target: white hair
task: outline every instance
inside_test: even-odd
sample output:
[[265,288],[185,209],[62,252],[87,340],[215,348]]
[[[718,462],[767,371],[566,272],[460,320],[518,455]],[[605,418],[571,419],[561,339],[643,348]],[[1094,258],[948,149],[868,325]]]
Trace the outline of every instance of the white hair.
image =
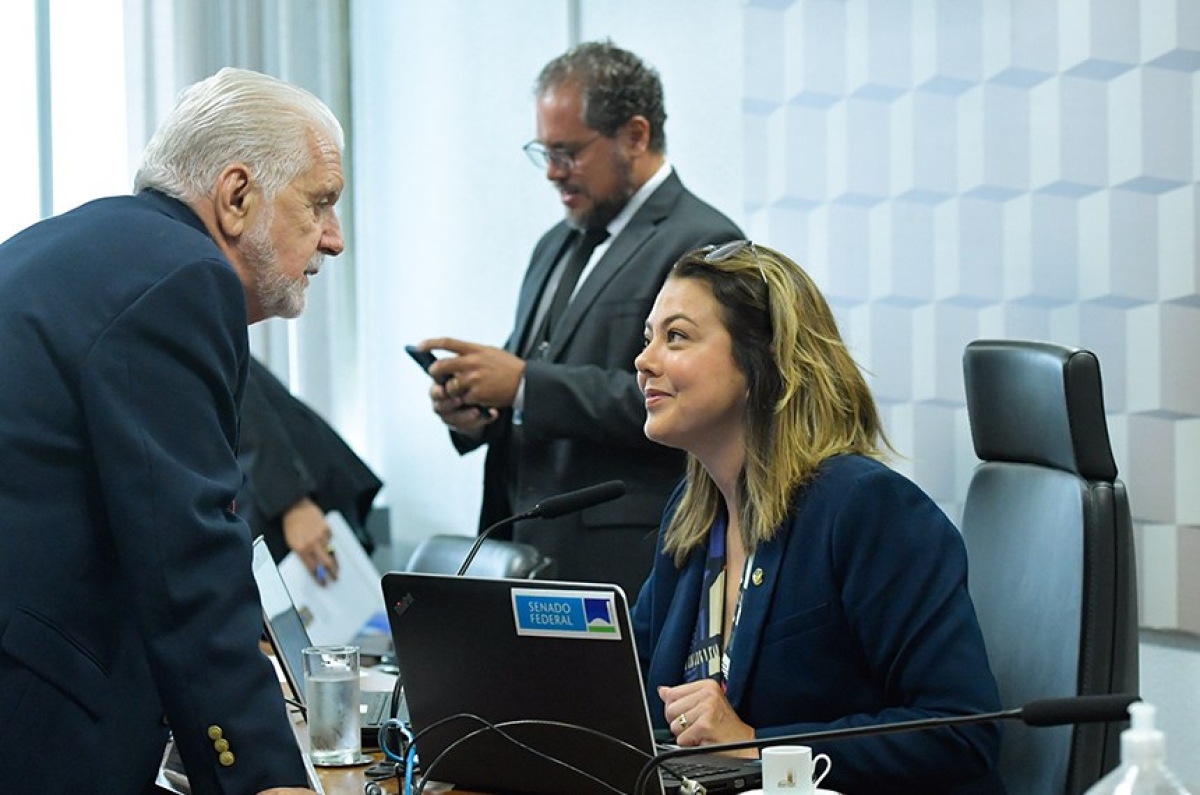
[[313,163],[313,143],[323,137],[340,151],[344,145],[343,129],[330,110],[310,92],[270,76],[244,69],[226,68],[182,91],[177,104],[146,146],[135,180],[135,192],[151,187],[189,204],[211,194],[220,172],[233,163],[245,164],[268,201]]

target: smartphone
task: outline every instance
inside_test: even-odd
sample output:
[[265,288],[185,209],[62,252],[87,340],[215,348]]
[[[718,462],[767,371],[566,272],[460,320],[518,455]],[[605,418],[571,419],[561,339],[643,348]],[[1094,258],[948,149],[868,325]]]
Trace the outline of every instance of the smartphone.
[[[406,345],[405,350],[416,363],[424,369],[428,374],[430,366],[438,359],[432,352],[422,350],[412,345]],[[474,406],[479,415],[485,417],[489,415],[489,410],[483,406]],[[434,379],[440,384],[444,384],[447,379],[443,378]]]
[[[406,345],[405,350],[424,371],[428,373],[431,366],[438,358],[431,352],[422,350],[412,345]],[[445,379],[437,379],[439,384],[444,383]]]

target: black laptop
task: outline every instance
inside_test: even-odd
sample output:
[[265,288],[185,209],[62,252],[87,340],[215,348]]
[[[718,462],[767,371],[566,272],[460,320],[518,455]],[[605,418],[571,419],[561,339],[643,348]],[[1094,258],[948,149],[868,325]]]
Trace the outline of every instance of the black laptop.
[[[295,698],[302,707],[307,703],[303,675],[303,649],[312,645],[303,621],[263,539],[259,536],[254,543],[253,570],[262,603],[266,635]],[[361,740],[363,747],[378,747],[379,727],[392,716],[391,693],[374,691],[361,691],[360,718]],[[394,716],[406,721],[408,715],[402,703]]]
[[[452,782],[456,787],[485,791],[544,795],[633,793],[642,768],[656,750],[624,592],[618,586],[547,581],[489,579],[394,572],[383,575],[382,587],[423,772],[430,780]],[[762,768],[757,761],[710,754],[667,762],[713,793],[738,792],[760,786]],[[679,779],[665,770],[643,792],[672,795],[679,791]]]

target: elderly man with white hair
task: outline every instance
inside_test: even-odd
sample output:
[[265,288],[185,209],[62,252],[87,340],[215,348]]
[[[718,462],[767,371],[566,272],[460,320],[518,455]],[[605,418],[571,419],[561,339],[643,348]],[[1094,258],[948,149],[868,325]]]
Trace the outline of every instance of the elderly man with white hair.
[[[100,199],[31,226],[0,245],[0,525],[0,792],[148,792],[171,731],[195,793],[309,792],[306,772],[271,664],[260,651],[261,612],[251,572],[250,532],[231,505],[242,478],[236,459],[239,405],[250,361],[246,325],[268,317],[299,315],[309,278],[344,247],[335,205],[343,189],[341,126],[323,103],[299,88],[255,72],[227,68],[187,89],[144,153],[134,195]],[[62,764],[46,762],[48,753],[65,755]]]

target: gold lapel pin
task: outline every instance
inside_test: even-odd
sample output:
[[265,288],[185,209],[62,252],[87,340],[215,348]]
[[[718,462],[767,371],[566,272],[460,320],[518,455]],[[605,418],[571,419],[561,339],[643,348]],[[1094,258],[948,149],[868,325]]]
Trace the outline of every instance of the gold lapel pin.
[[764,577],[763,570],[759,567],[754,570],[752,574],[752,581],[755,586],[759,586],[762,584]]

